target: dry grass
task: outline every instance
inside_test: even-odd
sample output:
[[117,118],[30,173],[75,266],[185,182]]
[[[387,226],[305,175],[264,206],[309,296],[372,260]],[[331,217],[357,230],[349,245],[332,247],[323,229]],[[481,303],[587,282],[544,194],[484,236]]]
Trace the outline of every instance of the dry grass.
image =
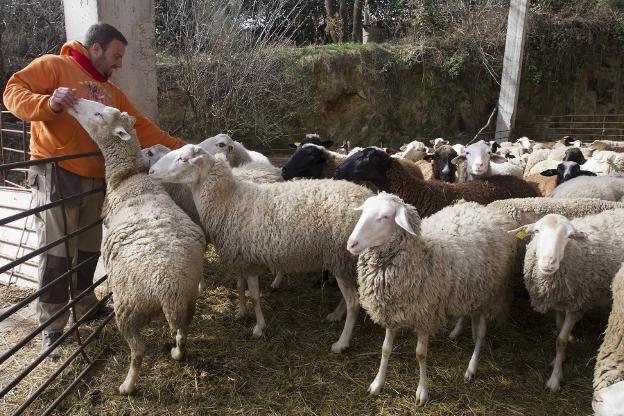
[[[456,343],[441,335],[431,342],[429,350],[430,402],[419,408],[414,399],[418,381],[418,368],[415,358],[415,336],[404,330],[397,338],[389,366],[386,386],[379,397],[369,397],[365,391],[377,372],[384,332],[361,313],[357,322],[351,348],[341,355],[330,354],[329,347],[338,337],[343,324],[322,323],[322,319],[341,299],[337,288],[329,284],[322,289],[311,288],[317,276],[289,276],[284,289],[270,292],[271,275],[264,276],[262,302],[269,323],[264,337],[258,340],[249,339],[254,319],[235,320],[236,296],[233,282],[225,279],[212,252],[207,268],[208,289],[201,294],[192,327],[186,356],[181,363],[172,361],[168,352],[173,340],[162,322],[153,323],[146,332],[148,347],[135,396],[119,396],[116,391],[127,371],[129,350],[113,325],[109,325],[97,346],[102,352],[102,360],[58,410],[60,414],[83,415],[186,415],[224,414],[369,415],[586,415],[591,413],[591,381],[595,355],[606,320],[605,313],[591,315],[582,320],[574,331],[577,341],[571,345],[564,369],[566,377],[561,394],[551,395],[542,388],[550,371],[548,364],[554,355],[554,320],[531,311],[526,299],[516,300],[508,325],[491,329],[475,381],[466,384],[462,378],[473,348],[468,329]],[[61,389],[49,390],[32,409],[39,411],[56,398]],[[64,376],[65,384],[81,369],[74,369]]]

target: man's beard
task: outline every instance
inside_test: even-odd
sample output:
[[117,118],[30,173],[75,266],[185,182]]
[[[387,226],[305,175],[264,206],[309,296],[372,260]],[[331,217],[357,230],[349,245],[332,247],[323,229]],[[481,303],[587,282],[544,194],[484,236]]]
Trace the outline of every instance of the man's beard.
[[93,64],[99,72],[103,75],[108,78],[112,75],[113,71],[113,67],[109,67],[105,66],[107,65],[105,60],[102,56],[102,58],[96,58],[93,62]]

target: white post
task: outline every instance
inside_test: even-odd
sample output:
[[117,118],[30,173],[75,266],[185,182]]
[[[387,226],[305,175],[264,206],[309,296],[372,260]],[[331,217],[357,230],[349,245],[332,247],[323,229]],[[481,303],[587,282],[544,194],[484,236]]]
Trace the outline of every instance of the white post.
[[124,56],[122,68],[115,71],[111,80],[122,89],[136,107],[154,122],[158,122],[156,62],[155,57],[155,13],[153,0],[138,1],[134,0],[95,0],[87,1],[63,0],[67,40],[75,39],[84,42],[86,31],[92,24],[99,22],[109,23],[118,29],[125,36],[129,43]]
[[519,89],[526,31],[526,23],[528,12],[528,0],[511,0],[509,12],[503,68],[498,107],[495,138],[498,142],[508,138],[511,134],[514,124],[519,93]]

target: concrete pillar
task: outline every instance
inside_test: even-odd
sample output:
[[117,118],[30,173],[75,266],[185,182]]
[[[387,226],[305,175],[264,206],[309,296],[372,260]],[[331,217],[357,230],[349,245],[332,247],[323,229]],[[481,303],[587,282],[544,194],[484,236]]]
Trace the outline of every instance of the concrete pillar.
[[501,83],[498,105],[498,112],[495,137],[497,141],[502,141],[508,138],[512,132],[516,114],[520,83],[526,30],[526,24],[528,12],[528,0],[511,0],[508,19],[505,50]]
[[157,86],[155,51],[155,13],[153,0],[144,0],[140,1],[132,0],[63,0],[67,40],[75,39],[84,42],[87,29],[94,23],[101,22],[111,24],[124,34],[129,43],[123,59],[123,67],[115,72],[111,78],[114,83],[121,87],[134,105],[149,118],[156,122],[158,117]]

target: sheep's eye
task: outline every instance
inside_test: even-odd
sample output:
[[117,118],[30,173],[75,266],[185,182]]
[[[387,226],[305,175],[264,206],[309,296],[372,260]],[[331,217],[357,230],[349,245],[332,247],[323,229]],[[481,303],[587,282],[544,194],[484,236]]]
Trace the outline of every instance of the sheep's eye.
[[218,147],[222,148],[226,146],[225,145],[224,143],[218,143]]
[[469,155],[470,153],[471,152],[466,152],[466,155]]
[[103,119],[103,115],[99,112],[95,112],[97,113],[94,113],[94,117],[95,116],[99,117]]
[[152,151],[150,150],[148,150],[147,155],[151,157],[154,155]]

